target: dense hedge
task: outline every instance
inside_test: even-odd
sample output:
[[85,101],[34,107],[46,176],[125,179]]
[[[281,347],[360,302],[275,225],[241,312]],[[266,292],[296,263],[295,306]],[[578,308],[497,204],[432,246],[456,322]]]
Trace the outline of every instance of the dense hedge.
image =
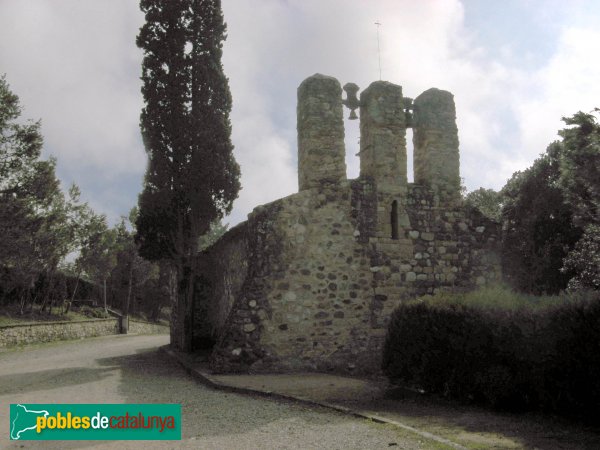
[[421,300],[401,305],[392,316],[383,354],[383,370],[392,381],[448,397],[490,405],[496,408],[512,410],[541,410],[600,422],[600,294],[596,292],[576,297],[554,298],[532,302],[516,301],[509,307],[500,300],[500,306],[493,305],[493,292],[482,293],[482,302],[473,301],[476,296],[446,296],[442,299]]

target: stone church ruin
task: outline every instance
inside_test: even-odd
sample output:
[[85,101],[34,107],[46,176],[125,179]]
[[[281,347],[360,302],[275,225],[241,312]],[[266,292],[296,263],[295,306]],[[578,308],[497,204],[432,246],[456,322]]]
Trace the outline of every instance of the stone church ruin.
[[[343,87],[347,94],[343,100],[341,84],[334,78],[317,74],[304,80],[298,88],[297,122],[299,192],[254,209],[246,221],[237,225],[198,257],[198,286],[193,307],[191,339],[195,346],[212,341],[211,368],[217,372],[266,372],[311,370],[362,373],[377,372],[390,314],[401,301],[440,291],[463,291],[498,280],[501,273],[497,253],[498,225],[463,206],[460,193],[458,130],[453,95],[446,91],[431,88],[414,99],[404,97],[401,86],[376,80],[356,98],[357,86],[350,83]],[[346,178],[343,105],[360,111],[360,176],[352,181]],[[406,128],[413,128],[414,160],[414,183],[407,183]],[[175,310],[172,328],[172,343],[180,342],[183,328]]]

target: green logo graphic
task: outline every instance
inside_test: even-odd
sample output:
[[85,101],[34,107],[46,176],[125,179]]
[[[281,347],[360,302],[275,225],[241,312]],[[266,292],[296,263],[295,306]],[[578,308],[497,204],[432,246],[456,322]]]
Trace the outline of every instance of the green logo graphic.
[[10,440],[181,440],[181,406],[177,404],[15,404],[10,404]]
[[[17,405],[11,405],[11,421],[10,438],[13,440],[21,439],[21,434],[26,431],[35,429],[37,425],[37,417],[47,417],[50,413],[45,410],[37,411],[30,410],[26,407],[18,403]],[[15,411],[13,415],[13,406]]]

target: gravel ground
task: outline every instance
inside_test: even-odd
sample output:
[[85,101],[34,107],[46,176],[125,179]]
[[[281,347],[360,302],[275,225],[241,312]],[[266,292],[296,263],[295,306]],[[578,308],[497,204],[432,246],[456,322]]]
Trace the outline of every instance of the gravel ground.
[[[319,408],[310,408],[303,405],[223,392],[209,389],[193,380],[183,369],[173,363],[163,354],[157,351],[157,347],[167,343],[168,336],[115,336],[74,342],[50,344],[20,350],[0,352],[0,430],[6,430],[0,441],[0,448],[36,448],[177,449],[373,449],[394,448],[415,449],[444,447],[407,432]],[[9,421],[7,408],[9,403],[178,403],[182,405],[182,441],[50,441],[44,442],[8,440]]]

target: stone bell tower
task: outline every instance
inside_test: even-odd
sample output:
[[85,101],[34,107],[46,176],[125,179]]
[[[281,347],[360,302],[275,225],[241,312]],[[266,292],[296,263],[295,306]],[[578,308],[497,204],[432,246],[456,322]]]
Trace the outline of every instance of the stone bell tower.
[[415,184],[420,184],[431,188],[438,197],[440,204],[452,204],[460,199],[460,188],[458,135],[455,106],[453,96],[450,92],[432,88],[417,97],[414,102],[414,133],[413,137],[414,149],[414,176]]
[[406,127],[414,128],[414,175],[415,185],[421,185],[432,190],[437,205],[454,205],[460,198],[460,188],[458,135],[453,95],[449,92],[433,88],[424,92],[414,100],[404,97],[401,86],[384,81],[375,81],[360,94],[360,101],[356,97],[357,86],[351,83],[344,87],[348,95],[346,100],[342,100],[342,89],[337,79],[317,73],[302,82],[298,89],[297,123],[298,139],[298,167],[299,191],[314,188],[327,184],[338,184],[346,179],[343,110],[343,104],[352,110],[350,118],[356,118],[354,110],[360,107],[360,176],[376,183],[378,192],[392,194],[401,203],[401,199],[407,192],[407,166]]
[[346,179],[344,132],[342,104],[342,90],[339,82],[335,78],[319,74],[315,74],[302,82],[298,89],[297,120],[298,144],[298,174],[300,191],[320,186],[324,183],[338,183]]
[[360,94],[360,173],[361,177],[371,177],[377,184],[379,190],[399,192],[406,191],[407,179],[406,125],[401,86],[383,81],[376,81]]

